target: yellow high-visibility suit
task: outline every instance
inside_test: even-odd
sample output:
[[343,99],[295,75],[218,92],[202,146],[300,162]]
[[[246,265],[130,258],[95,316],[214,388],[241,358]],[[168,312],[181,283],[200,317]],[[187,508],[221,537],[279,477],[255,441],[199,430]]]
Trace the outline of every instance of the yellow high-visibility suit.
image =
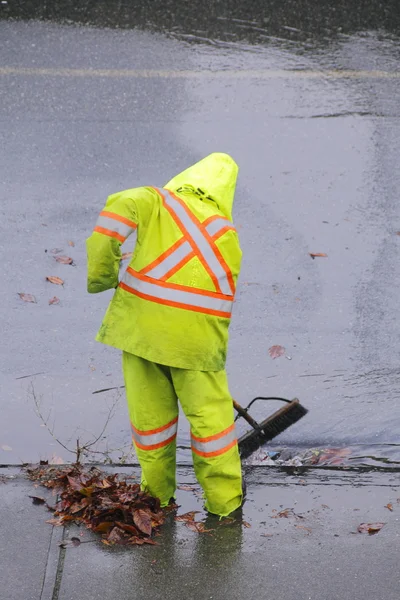
[[[241,252],[237,234],[232,223],[232,211],[238,168],[231,156],[215,152],[175,177],[162,188],[140,187],[110,195],[87,242],[88,266],[88,292],[94,293],[117,288],[96,338],[96,340],[123,350],[123,367],[133,440],[142,470],[142,487],[167,505],[175,492],[176,439],[178,422],[178,398],[190,423],[193,460],[196,475],[205,493],[207,511],[224,517],[238,508],[242,501],[241,467],[233,419],[234,415],[225,369],[229,325],[241,260]],[[120,245],[137,228],[137,241],[131,261],[120,282],[118,277],[121,257]]]

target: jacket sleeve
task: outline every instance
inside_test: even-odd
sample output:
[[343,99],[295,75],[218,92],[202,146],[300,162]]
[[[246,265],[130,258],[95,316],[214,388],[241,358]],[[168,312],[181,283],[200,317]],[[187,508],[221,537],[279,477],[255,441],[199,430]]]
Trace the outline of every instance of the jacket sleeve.
[[87,278],[87,289],[89,293],[96,293],[117,287],[119,282],[118,278],[121,256],[121,245],[137,227],[146,226],[154,200],[151,188],[135,188],[114,194],[108,197],[105,207],[101,212],[91,235],[86,241],[88,267]]

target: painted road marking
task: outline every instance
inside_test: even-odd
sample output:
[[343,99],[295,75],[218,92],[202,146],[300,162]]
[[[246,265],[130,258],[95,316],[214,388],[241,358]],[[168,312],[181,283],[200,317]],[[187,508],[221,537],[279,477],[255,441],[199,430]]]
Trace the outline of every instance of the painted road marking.
[[179,70],[101,69],[48,68],[13,67],[12,66],[0,67],[0,76],[12,75],[21,76],[81,77],[118,78],[137,78],[194,79],[247,79],[251,78],[260,79],[319,79],[323,78],[338,79],[400,79],[400,72],[394,71],[370,70],[270,70],[220,70],[216,71],[206,70]]

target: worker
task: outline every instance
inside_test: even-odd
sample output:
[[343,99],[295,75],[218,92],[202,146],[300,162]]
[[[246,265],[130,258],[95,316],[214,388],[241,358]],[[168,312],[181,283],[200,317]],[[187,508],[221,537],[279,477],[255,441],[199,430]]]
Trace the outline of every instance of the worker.
[[[229,327],[242,254],[231,218],[238,168],[233,159],[227,154],[213,153],[173,178],[163,187],[138,187],[110,195],[87,242],[88,266],[88,293],[95,293],[117,288],[95,340],[122,350],[123,369],[133,441],[142,472],[142,488],[166,506],[174,496],[176,488],[176,440],[178,424],[178,398],[190,425],[192,455],[196,476],[204,491],[206,511],[226,517],[242,505],[242,474],[234,423],[232,399],[229,392],[225,367]],[[120,282],[121,245],[135,229],[137,233],[136,247],[129,264]]]

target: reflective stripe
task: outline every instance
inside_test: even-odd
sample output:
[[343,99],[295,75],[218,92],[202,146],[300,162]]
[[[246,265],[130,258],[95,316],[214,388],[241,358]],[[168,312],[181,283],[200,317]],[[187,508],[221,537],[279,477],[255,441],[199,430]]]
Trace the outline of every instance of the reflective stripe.
[[120,284],[121,288],[142,298],[170,306],[229,318],[231,314],[233,302],[233,297],[186,286],[153,280],[147,276],[137,272],[128,267]]
[[137,227],[135,223],[117,214],[106,211],[102,211],[99,216],[95,226],[94,231],[115,237],[122,243],[130,234]]
[[149,271],[146,270],[146,274],[151,277],[156,279],[160,279],[163,277],[172,269],[185,258],[191,254],[192,254],[192,249],[188,241],[184,241],[184,243],[178,246],[175,251],[170,254],[156,266]]
[[177,417],[169,423],[159,428],[145,431],[137,429],[131,422],[132,435],[135,445],[142,450],[154,450],[163,447],[167,445],[176,438],[178,425],[177,426],[178,418]]
[[183,233],[189,235],[195,246],[194,249],[200,258],[208,267],[211,273],[215,275],[217,282],[213,276],[214,283],[216,283],[217,291],[221,291],[224,294],[234,294],[234,288],[231,274],[226,264],[225,269],[221,261],[225,264],[221,255],[218,256],[219,252],[212,242],[211,237],[208,241],[204,232],[208,233],[205,227],[202,232],[201,224],[189,210],[182,201],[175,197],[167,190],[163,190],[164,194],[157,190],[164,198],[165,205],[174,213],[181,225],[180,227]]
[[193,452],[198,455],[208,458],[220,455],[228,451],[237,444],[237,440],[234,422],[231,426],[219,433],[209,437],[201,438],[191,435],[192,443],[191,443]]
[[232,223],[227,219],[220,217],[217,218],[212,220],[206,225],[206,229],[209,234],[209,235],[213,237],[223,229],[227,230],[229,229],[233,229],[234,231],[234,227]]

